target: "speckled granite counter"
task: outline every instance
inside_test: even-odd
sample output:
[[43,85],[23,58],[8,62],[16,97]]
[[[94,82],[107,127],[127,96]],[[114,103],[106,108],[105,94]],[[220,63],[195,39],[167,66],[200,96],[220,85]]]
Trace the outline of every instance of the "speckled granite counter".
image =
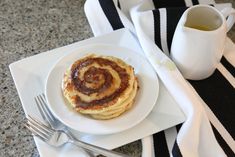
[[[83,7],[85,0],[24,0],[20,1],[12,0],[1,0],[0,3],[0,81],[0,121],[1,125],[0,130],[0,157],[21,156],[39,156],[33,140],[30,134],[30,132],[23,127],[23,123],[25,120],[25,116],[8,67],[9,64],[20,59],[30,56],[52,49],[73,43],[93,36],[85,16],[83,9]],[[140,141],[137,141],[118,149],[118,151],[126,152],[140,157],[141,147]],[[229,34],[233,41],[235,41],[235,26]],[[235,0],[217,0],[217,2],[232,2],[235,8]]]

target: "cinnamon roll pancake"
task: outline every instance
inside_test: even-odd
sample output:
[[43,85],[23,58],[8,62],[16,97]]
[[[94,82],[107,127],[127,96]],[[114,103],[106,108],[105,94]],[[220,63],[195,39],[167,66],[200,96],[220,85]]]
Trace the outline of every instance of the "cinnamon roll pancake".
[[99,56],[92,54],[80,59],[73,63],[67,70],[64,75],[62,86],[63,93],[65,97],[68,101],[71,106],[78,112],[83,114],[87,114],[96,119],[109,119],[114,118],[122,114],[127,110],[131,108],[137,93],[138,87],[138,82],[134,72],[134,68],[126,63],[120,59],[114,57],[108,56]]

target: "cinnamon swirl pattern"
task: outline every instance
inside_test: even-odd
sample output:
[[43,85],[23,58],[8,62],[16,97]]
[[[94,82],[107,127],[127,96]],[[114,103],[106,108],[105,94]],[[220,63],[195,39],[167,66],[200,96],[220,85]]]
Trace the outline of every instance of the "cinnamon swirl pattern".
[[134,73],[134,68],[124,62],[120,59],[114,57],[108,56],[98,56],[91,54],[80,59],[73,63],[70,68],[68,68],[64,75],[62,86],[63,93],[65,97],[68,101],[71,106],[78,112],[83,114],[87,114],[96,119],[110,119],[119,116],[127,110],[131,108],[137,93],[138,87],[138,83],[137,78]]

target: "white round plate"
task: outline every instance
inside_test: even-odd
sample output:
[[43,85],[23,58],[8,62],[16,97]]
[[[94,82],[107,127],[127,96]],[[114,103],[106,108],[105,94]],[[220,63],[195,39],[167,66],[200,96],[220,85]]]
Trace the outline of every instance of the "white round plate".
[[[49,107],[52,113],[62,122],[69,127],[75,130],[86,133],[91,134],[108,134],[120,132],[130,128],[136,125],[144,119],[150,113],[154,106],[156,102],[158,95],[159,87],[158,80],[157,76],[155,72],[144,56],[125,48],[112,45],[96,44],[98,45],[90,45],[82,47],[73,52],[67,54],[58,61],[52,69],[48,76],[46,84],[45,92]],[[91,53],[99,55],[113,56],[119,58],[123,60],[127,63],[134,67],[134,69],[139,81],[139,89],[134,103],[131,109],[126,112],[118,117],[108,120],[96,120],[84,115],[71,110],[66,103],[63,96],[61,87],[62,83],[63,76],[67,68],[77,60],[82,57],[86,55]]]

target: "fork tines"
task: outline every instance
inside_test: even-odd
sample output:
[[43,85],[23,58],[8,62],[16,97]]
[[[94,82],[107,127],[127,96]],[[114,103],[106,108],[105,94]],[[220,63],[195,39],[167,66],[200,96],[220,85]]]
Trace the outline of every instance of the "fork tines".
[[28,120],[26,124],[25,125],[33,134],[40,138],[44,141],[47,141],[50,137],[53,134],[54,130],[42,123],[34,118],[33,118],[30,116],[28,116]]
[[42,116],[44,120],[44,121],[49,122],[47,123],[51,126],[54,122],[55,123],[56,120],[54,118],[52,114],[48,108],[46,103],[46,99],[44,94],[40,94],[42,95],[39,95],[34,98],[40,113]]

